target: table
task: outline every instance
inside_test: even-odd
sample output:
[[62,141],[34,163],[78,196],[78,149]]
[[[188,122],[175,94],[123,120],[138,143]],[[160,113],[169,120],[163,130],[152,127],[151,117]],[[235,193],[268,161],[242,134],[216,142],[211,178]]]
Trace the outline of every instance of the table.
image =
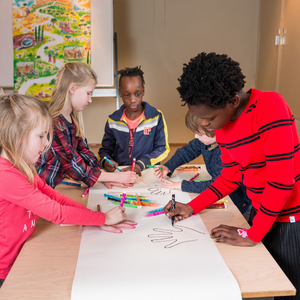
[[[75,272],[81,237],[78,232],[78,226],[60,226],[41,219],[37,223],[35,232],[25,244],[13,267],[0,291],[0,299],[39,299],[64,300],[71,299],[71,292],[73,279]],[[295,295],[295,289],[261,242],[254,247],[236,247],[229,245],[216,243],[218,249],[227,265],[237,280],[240,287],[243,298],[266,297],[285,295]],[[201,212],[201,217],[209,231],[220,224],[247,228],[249,225],[228,197],[228,208],[224,209],[207,209]],[[62,193],[85,205],[87,204],[88,195],[84,198],[80,197],[86,189],[70,186],[58,185],[57,190]]]

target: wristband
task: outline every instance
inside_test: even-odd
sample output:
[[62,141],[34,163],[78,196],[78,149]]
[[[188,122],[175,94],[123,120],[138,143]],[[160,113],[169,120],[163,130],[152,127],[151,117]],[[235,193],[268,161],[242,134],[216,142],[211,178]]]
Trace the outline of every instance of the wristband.
[[238,234],[244,238],[246,238],[248,236],[247,231],[246,229],[237,229]]

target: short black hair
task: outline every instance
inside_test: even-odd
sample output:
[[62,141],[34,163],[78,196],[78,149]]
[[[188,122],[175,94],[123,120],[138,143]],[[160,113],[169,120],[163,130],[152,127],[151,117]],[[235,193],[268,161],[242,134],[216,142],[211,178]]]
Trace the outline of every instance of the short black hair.
[[184,64],[183,73],[178,80],[180,85],[177,89],[184,105],[186,104],[198,106],[203,105],[213,108],[224,107],[230,100],[233,97],[243,88],[245,83],[244,79],[245,77],[242,73],[239,63],[234,61],[225,54],[220,55],[213,52],[209,53],[202,52],[190,60],[189,64]]
[[119,88],[121,85],[121,79],[124,77],[133,77],[138,76],[140,77],[142,82],[142,86],[144,87],[145,83],[143,74],[145,73],[141,70],[141,66],[136,66],[138,67],[130,68],[125,68],[121,70],[118,71],[119,76],[120,74],[119,81]]

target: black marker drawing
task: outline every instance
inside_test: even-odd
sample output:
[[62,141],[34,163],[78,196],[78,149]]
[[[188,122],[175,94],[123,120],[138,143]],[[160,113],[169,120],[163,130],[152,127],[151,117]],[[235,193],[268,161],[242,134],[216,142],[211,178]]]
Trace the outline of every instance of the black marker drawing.
[[149,188],[148,187],[148,192],[149,190],[150,194],[158,195],[162,195],[171,194],[172,190],[170,190],[162,191],[162,187],[156,186],[157,187]]
[[184,228],[185,229],[193,231],[198,234],[205,234],[205,233],[191,228],[179,225],[174,225],[173,228],[175,229],[163,229],[155,228],[152,230],[159,233],[155,234],[149,234],[148,237],[151,238],[151,242],[156,243],[167,242],[169,243],[163,247],[166,249],[172,248],[174,247],[184,243],[190,242],[194,242],[198,240],[197,238],[190,240],[177,241],[179,239],[174,237],[174,236],[179,233],[184,232]]

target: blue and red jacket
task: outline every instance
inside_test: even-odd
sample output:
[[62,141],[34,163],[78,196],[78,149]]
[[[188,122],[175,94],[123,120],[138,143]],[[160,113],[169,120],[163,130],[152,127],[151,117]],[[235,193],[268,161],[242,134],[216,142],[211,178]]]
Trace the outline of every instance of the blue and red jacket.
[[140,121],[134,135],[131,160],[129,156],[129,147],[130,133],[129,128],[125,120],[121,120],[123,115],[123,111],[126,107],[122,104],[121,108],[110,115],[106,123],[104,136],[100,148],[98,152],[101,164],[103,165],[104,156],[115,161],[120,165],[131,165],[133,157],[140,166],[143,171],[147,165],[156,165],[166,158],[170,150],[168,142],[168,137],[167,126],[163,115],[161,111],[153,107],[146,102],[142,102],[145,118]]

